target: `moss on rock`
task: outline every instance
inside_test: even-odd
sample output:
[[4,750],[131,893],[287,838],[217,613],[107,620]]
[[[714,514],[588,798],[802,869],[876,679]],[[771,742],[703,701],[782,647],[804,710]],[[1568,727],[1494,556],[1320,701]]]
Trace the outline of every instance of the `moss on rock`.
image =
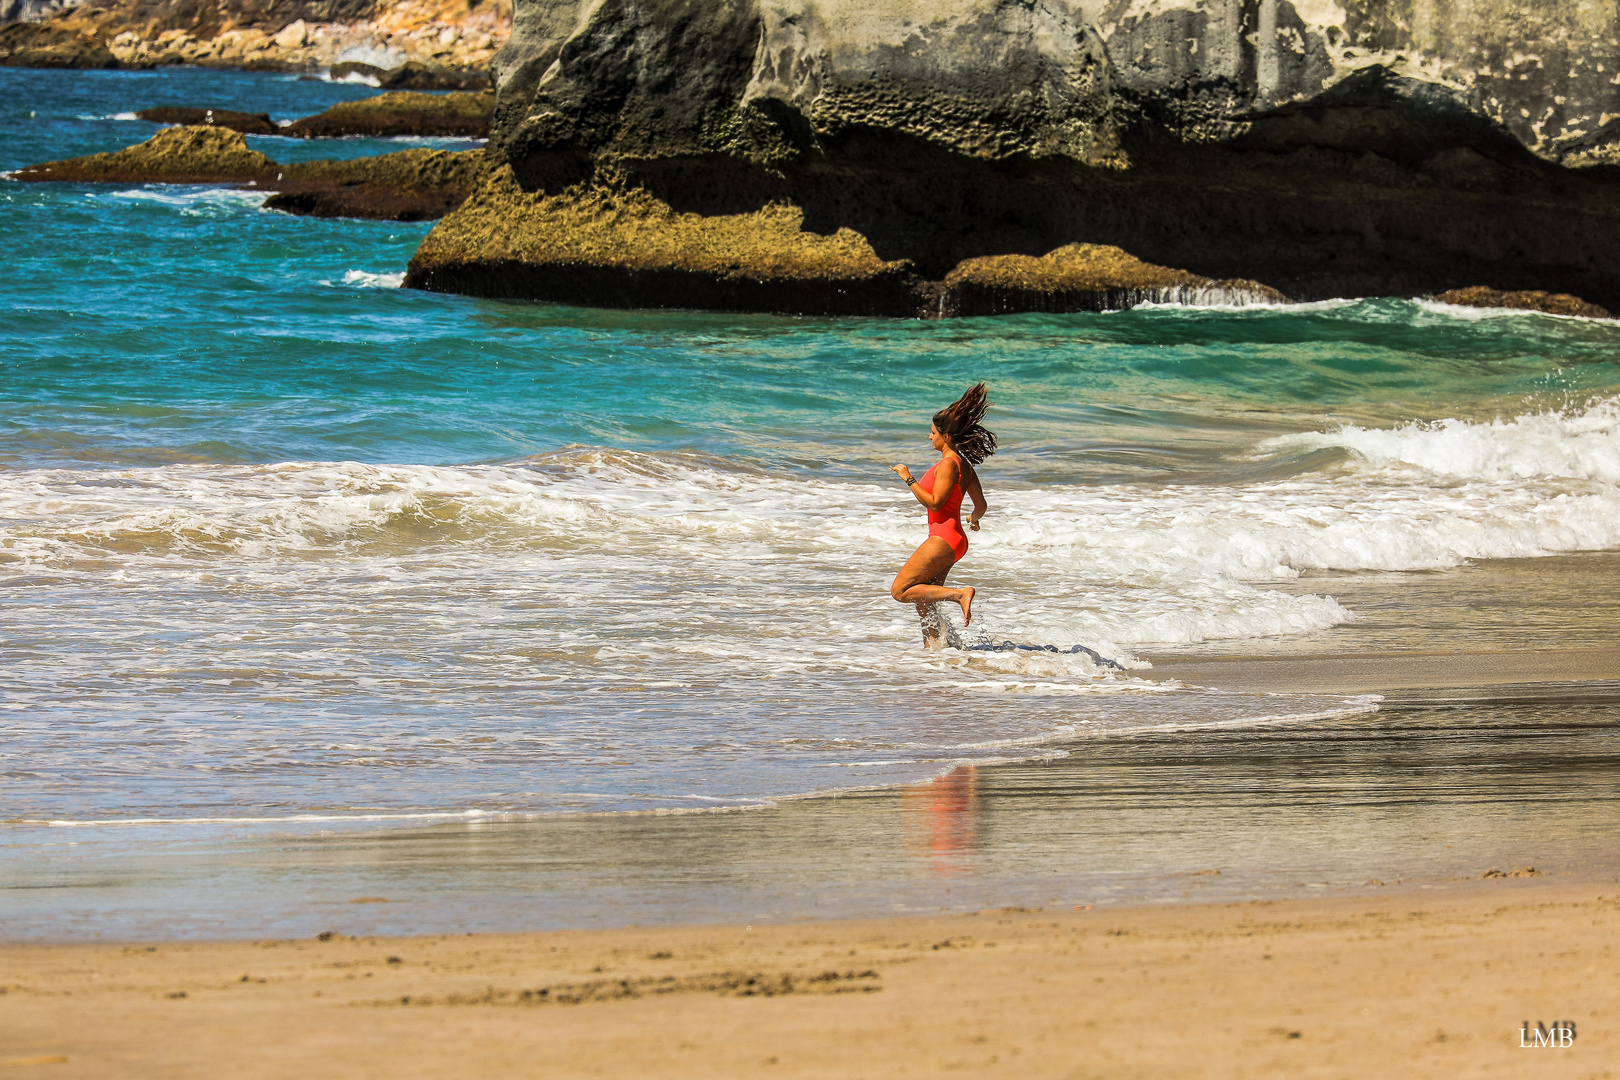
[[946,313],[968,316],[1034,311],[1064,312],[1119,309],[1150,302],[1215,303],[1288,303],[1288,298],[1268,286],[1245,280],[1216,280],[1142,261],[1115,246],[1072,243],[1039,257],[1012,255],[981,257],[963,261],[944,278]]
[[826,236],[804,231],[801,208],[775,203],[751,213],[708,216],[678,212],[640,188],[619,188],[609,181],[578,185],[555,195],[522,191],[507,165],[492,170],[469,199],[428,234],[411,262],[406,284],[423,289],[624,307],[677,307],[838,314],[912,314],[916,311],[915,280],[909,261],[883,261],[864,237],[846,228]]
[[280,167],[267,156],[249,148],[242,133],[222,127],[188,126],[165,129],[145,142],[122,150],[26,167],[13,173],[15,179],[26,181],[207,183],[260,181],[274,178]]

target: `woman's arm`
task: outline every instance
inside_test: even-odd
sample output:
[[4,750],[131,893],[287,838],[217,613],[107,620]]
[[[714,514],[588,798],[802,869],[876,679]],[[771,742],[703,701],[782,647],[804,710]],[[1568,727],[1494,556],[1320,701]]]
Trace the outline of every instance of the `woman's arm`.
[[974,509],[968,519],[968,527],[976,532],[979,528],[978,521],[990,509],[984,497],[976,469],[971,469],[966,478],[965,488],[974,505]]
[[913,494],[922,505],[930,510],[937,510],[943,505],[956,481],[959,469],[955,460],[946,456],[935,468],[933,483],[933,492],[924,493],[919,483],[914,483],[908,467],[902,464],[891,465],[891,470],[907,482]]

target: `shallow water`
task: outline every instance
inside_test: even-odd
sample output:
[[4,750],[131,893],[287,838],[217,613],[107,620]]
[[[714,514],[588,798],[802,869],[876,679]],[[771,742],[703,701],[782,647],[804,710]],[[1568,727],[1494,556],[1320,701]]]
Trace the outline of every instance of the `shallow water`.
[[[1237,695],[1157,683],[1136,657],[1175,648],[1265,653],[1351,623],[1360,613],[1333,595],[1333,575],[1447,572],[1477,561],[1620,549],[1620,326],[1385,299],[1246,309],[1149,308],[1120,313],[927,323],[573,309],[422,294],[395,287],[427,225],[301,219],[259,210],[257,194],[218,188],[0,184],[0,235],[13,255],[0,324],[0,697],[7,842],[16,858],[58,843],[66,825],[126,821],[123,843],[193,842],[196,828],[308,829],[577,811],[757,805],[786,796],[910,784],[970,764],[1051,757],[1097,736],[1148,732],[1195,747],[1229,726],[1286,724],[1302,732],[1368,715],[1363,699]],[[982,588],[969,643],[1087,644],[1127,669],[1046,653],[919,652],[915,615],[887,598],[888,579],[923,534],[920,512],[886,466],[926,467],[928,416],[976,379],[990,382],[1001,450],[982,471],[993,510],[953,579]],[[0,70],[0,169],[125,146],[156,129],[120,116],[150,104],[200,104],[299,116],[371,90],[260,74],[23,72]],[[296,141],[251,139],[271,157],[352,156],[400,148],[383,140]]]
[[1530,870],[1551,882],[1620,882],[1612,838],[1620,817],[1619,684],[1580,688],[1509,688],[1488,694],[1392,695],[1378,714],[1299,725],[1136,736],[1071,744],[1064,758],[995,767],[964,766],[923,784],[728,813],[571,815],[317,833],[214,826],[135,842],[119,827],[64,829],[8,859],[5,934],[11,940],[303,937],[323,932],[403,934],[927,914],[1014,905],[1043,908],[1227,901],[1503,886],[1482,875]]

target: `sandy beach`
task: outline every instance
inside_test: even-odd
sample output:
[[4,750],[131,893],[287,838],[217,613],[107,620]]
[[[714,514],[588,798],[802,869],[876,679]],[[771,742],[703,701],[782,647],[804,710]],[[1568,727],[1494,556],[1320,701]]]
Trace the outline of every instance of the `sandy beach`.
[[[1611,1077],[1620,983],[1611,960],[1620,939],[1620,887],[1504,877],[1391,896],[1123,910],[992,910],[958,916],[769,926],[185,944],[14,946],[0,950],[0,1066],[19,1077],[700,1077],[723,1076],[1318,1077]],[[1570,1047],[1520,1048],[1523,1024],[1575,1022]]]

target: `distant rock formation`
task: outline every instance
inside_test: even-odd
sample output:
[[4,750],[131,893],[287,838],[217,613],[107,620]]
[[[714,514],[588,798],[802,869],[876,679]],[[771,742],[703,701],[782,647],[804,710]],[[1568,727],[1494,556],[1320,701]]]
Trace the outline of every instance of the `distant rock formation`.
[[35,23],[20,22],[0,27],[0,66],[42,68],[104,69],[119,67],[119,61],[103,42],[74,30]]
[[260,188],[270,194],[266,207],[300,215],[412,221],[436,219],[458,206],[475,187],[485,164],[482,150],[455,152],[417,148],[387,155],[343,160],[319,160],[281,164],[248,146],[242,133],[217,125],[168,128],[144,143],[115,152],[31,166],[12,173],[12,179],[27,182],[238,184]]
[[492,89],[491,79],[483,72],[423,64],[412,61],[391,69],[357,61],[341,61],[330,66],[329,75],[335,82],[357,77],[384,89],[395,90],[443,91],[483,91]]
[[[481,75],[510,30],[510,0],[97,0],[93,3],[58,0],[0,0],[0,24],[14,20],[83,38],[105,53],[60,48],[16,52],[10,61],[0,45],[0,63],[25,66],[146,68],[174,64],[284,71],[322,71],[341,61],[359,61],[393,72],[415,64],[414,72],[464,73],[461,85],[441,88],[480,89],[464,81]],[[398,89],[430,89],[418,74],[405,76]]]
[[189,107],[162,106],[139,110],[134,114],[138,120],[172,126],[218,126],[246,134],[263,135],[277,135],[280,129],[267,113],[248,113],[231,110]]
[[1612,7],[1523,0],[1454,9],[1435,0],[1135,0],[942,0],[922,8],[818,0],[517,0],[513,35],[494,62],[498,93],[485,185],[423,241],[406,284],[452,291],[606,304],[669,304],[805,311],[940,312],[939,297],[977,295],[974,274],[1014,266],[1027,284],[985,293],[996,310],[1084,308],[1130,280],[1071,286],[1072,245],[1110,246],[1197,280],[1256,282],[1303,300],[1341,295],[1426,295],[1483,282],[1504,290],[1553,289],[1620,304],[1620,183],[1607,168],[1561,168],[1568,147],[1601,157],[1605,114],[1620,114],[1620,17]]
[[442,95],[413,92],[392,92],[355,101],[339,103],[316,115],[297,120],[278,130],[281,135],[305,138],[357,136],[389,137],[402,136],[425,136],[482,138],[488,136],[495,100],[491,93],[451,93]]
[[1483,287],[1472,287],[1444,292],[1434,298],[1440,302],[1454,305],[1484,308],[1527,310],[1559,315],[1603,319],[1613,318],[1610,312],[1604,308],[1568,294],[1552,294],[1541,291],[1524,291],[1506,292]]

